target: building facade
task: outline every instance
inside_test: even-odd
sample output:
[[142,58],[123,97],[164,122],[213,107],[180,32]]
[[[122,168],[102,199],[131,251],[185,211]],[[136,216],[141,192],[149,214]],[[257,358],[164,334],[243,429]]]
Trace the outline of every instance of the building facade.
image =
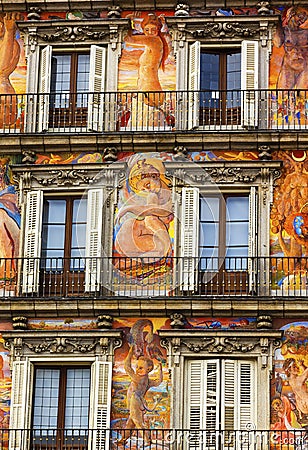
[[215,3],[192,0],[188,3],[164,1],[125,2],[48,0],[32,2],[1,0],[0,65],[0,346],[0,440],[2,449],[193,449],[252,448],[307,449],[308,405],[308,262],[306,252],[308,248],[308,6],[287,3],[251,2]]

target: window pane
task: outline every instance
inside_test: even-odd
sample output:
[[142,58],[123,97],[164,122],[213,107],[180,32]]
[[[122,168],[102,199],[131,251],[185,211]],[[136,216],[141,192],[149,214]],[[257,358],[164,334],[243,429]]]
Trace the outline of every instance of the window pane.
[[201,197],[200,202],[200,220],[203,221],[217,222],[219,219],[219,200],[221,199],[214,197]]
[[241,53],[239,52],[235,52],[237,53],[233,53],[227,54],[227,89],[230,90],[232,89],[239,90],[241,89]]
[[201,52],[201,90],[219,90],[219,54]]
[[227,246],[235,247],[238,246],[248,245],[248,237],[249,229],[248,222],[232,222],[226,224],[226,242]]
[[48,199],[44,201],[43,222],[44,223],[63,224],[65,223],[66,213],[66,200],[53,200]]
[[67,369],[66,405],[65,406],[65,428],[75,430],[82,429],[86,430],[88,426],[88,413],[89,407],[90,385],[90,368],[74,368],[72,369]]
[[59,394],[59,390],[60,370],[56,369],[51,369],[37,368],[36,371],[34,394],[33,426],[36,429],[48,429],[57,427],[58,404]]
[[233,221],[236,220],[249,220],[249,197],[247,196],[236,196],[232,197],[228,197],[226,200],[227,212],[227,220]]
[[86,223],[87,219],[87,199],[83,198],[81,199],[74,199],[73,206],[73,221],[74,223],[78,222],[80,223],[81,222]]

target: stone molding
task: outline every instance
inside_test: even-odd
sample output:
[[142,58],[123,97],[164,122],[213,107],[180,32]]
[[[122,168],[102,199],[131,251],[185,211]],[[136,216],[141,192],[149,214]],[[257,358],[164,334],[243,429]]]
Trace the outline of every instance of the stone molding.
[[122,345],[121,330],[98,330],[86,331],[82,330],[46,331],[41,331],[20,331],[4,332],[2,335],[5,342],[4,346],[10,353],[12,361],[22,360],[26,357],[40,357],[48,355],[50,358],[62,356],[66,358],[77,358],[81,356],[104,356],[113,355],[114,350]]
[[225,330],[209,330],[187,329],[174,329],[172,330],[159,330],[158,333],[161,339],[161,345],[166,348],[169,359],[171,365],[179,365],[181,356],[191,356],[195,354],[199,356],[224,356],[232,354],[233,357],[242,357],[246,355],[257,358],[261,356],[262,368],[271,368],[271,362],[275,349],[281,347],[281,340],[282,332],[274,330]]

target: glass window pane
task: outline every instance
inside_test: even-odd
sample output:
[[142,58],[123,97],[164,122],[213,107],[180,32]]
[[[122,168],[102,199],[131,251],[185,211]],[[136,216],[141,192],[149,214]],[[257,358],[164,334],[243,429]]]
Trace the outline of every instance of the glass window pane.
[[226,199],[227,213],[227,220],[233,221],[236,220],[249,220],[249,197],[247,196],[238,196],[240,197],[235,196],[237,197],[229,197]]
[[90,393],[90,368],[75,368],[73,369],[67,369],[67,376],[66,400],[65,411],[65,429],[74,428],[88,428],[88,422],[89,399]]
[[87,199],[83,198],[81,199],[74,199],[73,206],[73,223],[79,222],[79,223],[83,222],[86,223],[87,219]]
[[219,207],[220,199],[216,197],[201,197],[200,202],[200,220],[203,221],[217,222],[219,219]]
[[44,201],[43,222],[44,223],[63,224],[65,223],[66,215],[66,200],[60,200],[48,199]]
[[59,390],[60,370],[56,369],[51,369],[37,368],[35,374],[34,399],[33,422],[33,428],[39,429],[40,428],[56,428],[57,424]]
[[200,247],[206,246],[210,246],[212,247],[217,245],[218,243],[218,231],[219,227],[217,223],[202,223],[200,227],[199,238]]
[[247,245],[248,243],[249,226],[248,222],[232,222],[226,224],[226,245],[229,246],[240,246]]
[[42,244],[43,248],[56,249],[63,248],[64,246],[65,232],[65,225],[44,225],[43,228],[43,239]]

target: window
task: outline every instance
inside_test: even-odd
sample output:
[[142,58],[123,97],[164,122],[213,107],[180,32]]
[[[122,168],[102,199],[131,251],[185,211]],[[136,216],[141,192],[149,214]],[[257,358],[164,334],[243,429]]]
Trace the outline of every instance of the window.
[[207,194],[198,188],[183,188],[182,195],[181,254],[182,262],[181,277],[181,286],[183,290],[192,291],[197,290],[209,294],[247,294],[254,289],[255,277],[251,276],[253,272],[254,257],[257,256],[257,187],[251,187],[249,191],[238,193]]
[[82,50],[69,53],[53,49],[50,45],[41,50],[39,96],[39,107],[38,128],[40,132],[55,128],[62,128],[75,126],[76,128],[85,127],[94,131],[103,131],[103,115],[105,79],[106,49],[100,46],[92,45],[89,50]]
[[194,128],[200,125],[217,127],[224,126],[257,126],[257,104],[258,74],[258,41],[242,41],[238,48],[231,48],[226,46],[220,50],[202,47],[201,42],[197,41],[190,45],[189,70],[189,77],[188,88],[190,92],[189,97],[188,123],[190,128]]
[[[226,447],[233,448],[232,435],[216,433],[222,431],[247,430],[248,424],[255,424],[256,418],[255,365],[253,361],[230,359],[201,359],[197,360],[188,360],[186,366],[186,386],[187,398],[185,414],[185,428],[192,430],[204,430],[203,434],[196,434],[196,438],[194,443],[198,449],[220,448],[219,444],[223,444],[224,438]],[[191,440],[194,441],[194,433]]]
[[68,444],[68,437],[75,435],[79,437],[79,443],[84,444],[88,433],[89,423],[90,376],[91,374],[90,367],[66,367],[36,367],[34,381],[33,414],[32,420],[35,438],[40,437],[40,441],[45,440],[51,444],[56,442],[60,443],[64,441]]
[[199,121],[200,125],[207,124],[240,124],[241,118],[241,98],[240,94],[241,84],[241,54],[239,48],[234,50],[214,51],[201,51],[200,68],[200,83],[201,89],[200,102]]
[[[57,340],[61,339],[61,344],[54,353],[48,353],[48,359],[53,359],[52,365],[48,366],[35,355],[34,361],[30,361],[28,357],[21,361],[14,361],[12,365],[12,389],[10,426],[12,430],[12,448],[36,449],[48,448],[59,449],[76,448],[80,449],[99,448],[106,450],[109,443],[106,430],[109,426],[111,394],[112,362],[99,361],[94,355],[86,359],[91,360],[91,364],[77,366],[72,365],[77,359],[81,360],[85,357],[82,350],[71,352],[72,339],[36,336],[32,347],[37,348],[43,340],[51,345],[57,345]],[[85,347],[93,345],[93,336],[89,341],[76,332],[78,337],[74,342],[83,342]],[[102,431],[95,433],[90,431],[94,429]],[[46,362],[46,355],[42,359]]]
[[52,54],[51,65],[51,88],[50,113],[50,121],[52,121],[52,126],[70,126],[76,124],[80,126],[86,126],[87,122],[88,95],[89,87],[90,57],[89,53],[84,54],[80,53],[60,54]]
[[100,289],[102,272],[101,265],[103,213],[103,189],[88,189],[83,197],[50,197],[39,190],[27,192],[24,247],[23,286],[23,293],[37,293],[39,288],[43,290],[45,295],[64,294],[81,294],[87,291],[95,291]]

